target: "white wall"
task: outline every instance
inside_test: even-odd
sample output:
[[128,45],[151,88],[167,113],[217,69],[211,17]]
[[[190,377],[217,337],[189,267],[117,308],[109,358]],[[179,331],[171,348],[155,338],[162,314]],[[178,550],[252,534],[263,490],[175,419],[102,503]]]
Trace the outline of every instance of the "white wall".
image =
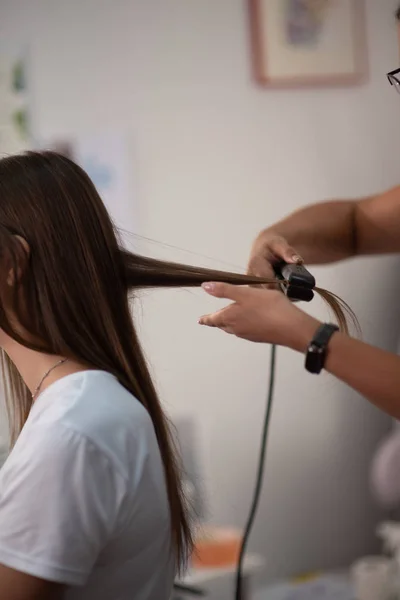
[[[372,71],[369,85],[352,89],[293,91],[266,91],[255,87],[250,76],[245,1],[237,0],[0,0],[0,38],[30,44],[36,132],[44,136],[71,134],[117,128],[129,130],[133,142],[132,163],[138,219],[129,226],[134,232],[187,250],[195,255],[136,240],[136,248],[156,255],[221,267],[227,262],[244,267],[254,233],[300,205],[325,198],[367,195],[399,182],[400,99],[385,82],[385,73],[398,65],[393,0],[368,0],[368,32]],[[267,554],[269,575],[328,565],[339,565],[371,549],[376,512],[368,496],[367,481],[369,460],[378,440],[389,424],[386,418],[341,384],[325,376],[314,379],[303,372],[302,358],[288,351],[281,351],[263,501],[250,546]],[[216,304],[198,292],[148,293],[143,303],[142,333],[164,402],[173,415],[193,415],[199,422],[202,460],[211,512],[215,521],[243,524],[248,506],[254,478],[268,374],[268,348],[249,344],[197,326],[196,318]],[[366,339],[389,348],[395,347],[399,326],[397,295],[400,280],[398,260],[366,260],[314,271],[322,283],[348,300],[361,318]],[[323,317],[324,310],[316,301],[309,309]]]

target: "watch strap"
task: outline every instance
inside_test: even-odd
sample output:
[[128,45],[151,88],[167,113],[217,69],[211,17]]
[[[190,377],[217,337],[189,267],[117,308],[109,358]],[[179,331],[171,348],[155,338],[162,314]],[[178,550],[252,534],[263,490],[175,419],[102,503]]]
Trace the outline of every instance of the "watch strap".
[[308,347],[305,359],[305,367],[308,372],[315,374],[319,374],[324,367],[328,344],[332,336],[339,328],[336,324],[324,323],[318,329],[312,339]]

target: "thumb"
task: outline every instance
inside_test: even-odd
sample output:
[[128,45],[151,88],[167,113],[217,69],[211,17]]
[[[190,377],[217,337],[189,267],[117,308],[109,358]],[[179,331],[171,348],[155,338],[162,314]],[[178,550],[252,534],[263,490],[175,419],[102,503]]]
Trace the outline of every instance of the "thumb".
[[249,290],[249,288],[229,284],[221,282],[207,282],[202,284],[202,288],[209,294],[215,297],[227,299],[232,300],[238,302],[242,299]]

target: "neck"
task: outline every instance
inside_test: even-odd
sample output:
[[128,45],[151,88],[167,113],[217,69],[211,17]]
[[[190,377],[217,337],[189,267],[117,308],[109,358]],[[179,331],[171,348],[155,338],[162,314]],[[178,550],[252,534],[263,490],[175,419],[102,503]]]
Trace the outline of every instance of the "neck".
[[[45,374],[60,361],[66,357],[42,353],[32,350],[21,345],[10,338],[1,346],[14,364],[31,393],[34,394]],[[43,381],[38,391],[37,396],[47,388],[51,384],[67,375],[88,369],[88,367],[71,358],[67,361],[59,365],[48,374]]]

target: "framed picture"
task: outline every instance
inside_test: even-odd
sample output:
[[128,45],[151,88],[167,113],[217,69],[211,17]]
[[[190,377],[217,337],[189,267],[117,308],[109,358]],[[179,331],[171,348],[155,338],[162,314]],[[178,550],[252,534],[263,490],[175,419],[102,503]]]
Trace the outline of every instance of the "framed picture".
[[253,68],[254,75],[258,83],[265,86],[286,87],[337,85],[352,85],[361,83],[366,79],[368,71],[365,12],[364,0],[248,0]]

